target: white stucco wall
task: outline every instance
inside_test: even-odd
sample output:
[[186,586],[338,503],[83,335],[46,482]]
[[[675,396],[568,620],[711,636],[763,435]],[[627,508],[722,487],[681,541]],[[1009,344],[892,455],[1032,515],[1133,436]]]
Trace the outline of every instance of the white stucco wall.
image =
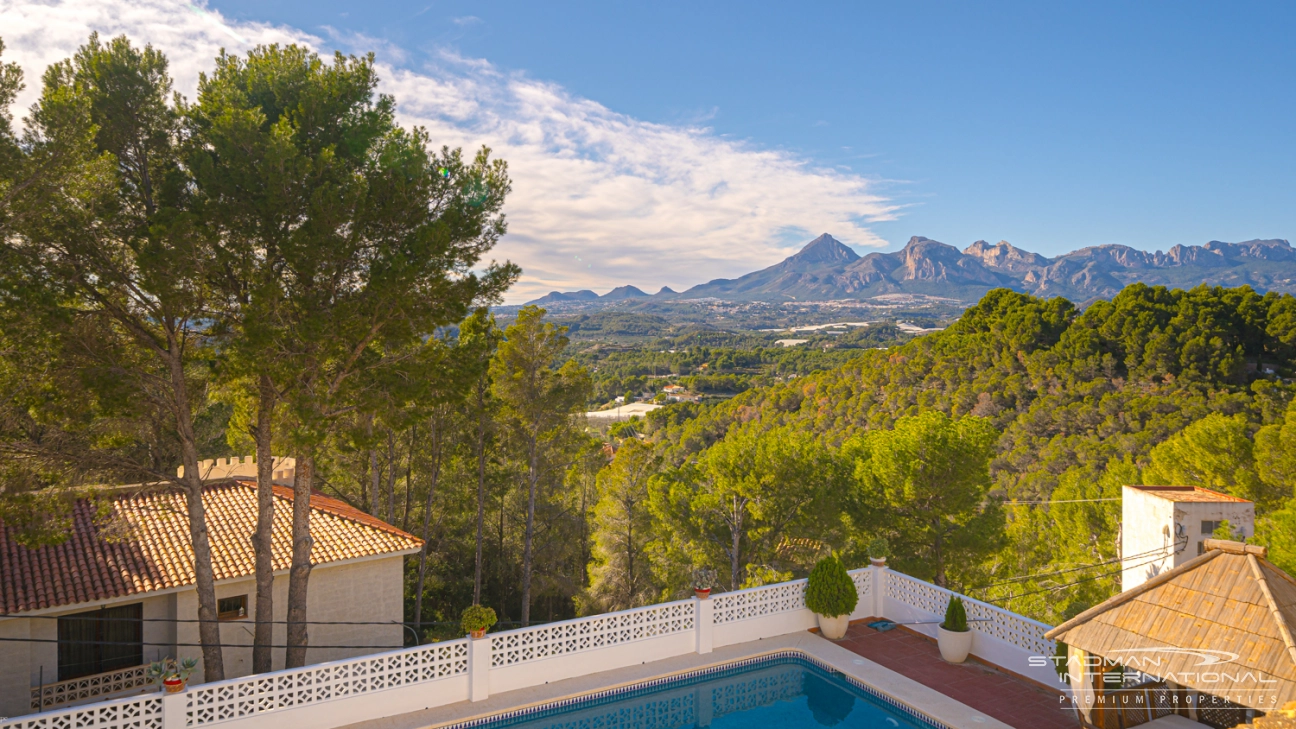
[[[352,562],[318,565],[312,570],[308,594],[308,621],[390,621],[394,625],[312,625],[309,629],[311,645],[378,646],[352,648],[309,648],[307,654],[308,664],[373,653],[403,645],[403,556],[389,555]],[[28,714],[30,688],[39,685],[42,665],[46,683],[57,681],[57,643],[31,643],[0,641],[0,717]],[[161,621],[143,623],[144,662],[172,656],[199,658],[199,669],[190,682],[202,682],[201,649],[195,646],[175,648],[177,643],[199,644],[198,624]],[[53,617],[109,606],[142,602],[145,619],[197,619],[196,591],[189,589],[145,597],[136,597],[84,605],[49,613]],[[218,583],[217,598],[248,595],[248,618],[221,623],[222,644],[252,644],[255,606],[255,582],[251,578]],[[57,640],[57,621],[51,617],[0,619],[0,636]],[[251,674],[251,648],[225,648],[224,660],[227,679]],[[287,573],[275,576],[275,620],[286,621],[288,578]],[[286,625],[275,625],[274,644],[282,647],[286,641]],[[274,669],[284,668],[284,648],[274,648]]]
[[[30,644],[22,642],[13,642],[5,641],[0,643],[0,716],[17,716],[27,713],[29,685]],[[30,620],[0,620],[0,637],[14,639],[30,639]]]
[[[1136,487],[1125,486],[1122,491],[1121,551],[1122,559],[1122,591],[1129,590],[1165,571],[1172,569],[1198,556],[1198,543],[1212,535],[1202,533],[1201,522],[1227,520],[1247,538],[1254,536],[1254,504],[1248,501],[1174,501],[1172,492],[1145,491]],[[1163,549],[1169,554],[1158,560],[1154,551]]]
[[[308,591],[308,621],[390,621],[394,625],[310,625],[310,644],[324,646],[384,646],[388,649],[403,646],[403,559],[399,554],[349,563],[319,565],[312,570]],[[253,638],[255,603],[255,582],[251,579],[218,584],[217,598],[248,595],[249,615],[245,620],[224,621],[221,626],[223,644],[252,644]],[[251,648],[227,648],[224,653],[226,679],[251,674],[252,654]],[[351,648],[309,648],[306,662],[316,663],[382,651],[381,647]],[[281,622],[287,619],[288,574],[279,574],[275,578],[274,619]],[[187,616],[196,616],[196,592],[188,591],[178,596],[178,613]],[[199,643],[197,623],[183,623],[178,626],[179,643]],[[286,624],[276,624],[274,630],[274,646],[286,644]],[[278,647],[273,650],[273,666],[276,671],[284,667],[285,648]],[[180,655],[201,658],[201,650],[196,647],[180,648]],[[192,680],[202,681],[201,669]]]

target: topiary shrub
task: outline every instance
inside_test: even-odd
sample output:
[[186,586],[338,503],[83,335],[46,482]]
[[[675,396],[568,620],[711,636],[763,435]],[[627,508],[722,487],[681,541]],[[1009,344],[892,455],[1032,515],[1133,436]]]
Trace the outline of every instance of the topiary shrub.
[[496,612],[491,608],[473,604],[464,610],[461,617],[461,627],[465,633],[471,633],[480,630],[487,630],[497,622]]
[[876,537],[870,541],[867,550],[868,556],[873,559],[882,560],[887,559],[890,555],[890,548],[889,543],[884,537]]
[[969,630],[967,620],[966,611],[961,598],[956,596],[951,599],[948,605],[944,621],[941,627],[948,631],[955,632],[966,632]]
[[807,607],[816,613],[828,617],[835,617],[852,614],[858,602],[857,589],[841,560],[834,555],[820,560],[813,569],[809,576],[805,599]]

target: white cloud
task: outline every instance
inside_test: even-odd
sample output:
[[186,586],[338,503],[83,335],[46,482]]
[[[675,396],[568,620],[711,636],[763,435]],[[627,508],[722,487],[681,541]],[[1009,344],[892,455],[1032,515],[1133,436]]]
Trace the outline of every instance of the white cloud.
[[29,84],[18,104],[24,110],[35,98],[40,74],[48,64],[66,57],[94,30],[106,37],[125,33],[138,43],[151,43],[169,56],[177,90],[192,97],[199,76],[221,47],[238,53],[260,43],[303,43],[325,52],[340,44],[346,52],[378,51],[383,92],[395,95],[403,123],[426,125],[436,143],[473,149],[485,143],[509,163],[515,189],[506,206],[510,231],[493,255],[520,263],[525,274],[508,298],[514,304],[555,289],[591,288],[600,292],[628,282],[651,292],[666,284],[678,290],[717,277],[732,277],[775,262],[824,230],[853,246],[885,246],[867,223],[894,219],[900,208],[878,193],[876,182],[843,170],[820,166],[795,154],[722,137],[704,127],[664,125],[640,121],[521,73],[502,72],[487,61],[442,53],[435,64],[415,69],[387,65],[406,61],[402,52],[378,40],[331,32],[329,40],[289,27],[233,21],[203,6],[163,0],[54,0],[42,3],[0,0],[0,35],[6,43],[6,59],[22,64]]

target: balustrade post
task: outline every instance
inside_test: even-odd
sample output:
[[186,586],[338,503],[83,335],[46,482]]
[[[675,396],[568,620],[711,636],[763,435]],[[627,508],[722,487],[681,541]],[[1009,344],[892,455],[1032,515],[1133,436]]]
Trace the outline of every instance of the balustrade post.
[[489,635],[482,638],[469,638],[468,653],[469,699],[474,702],[484,700],[489,697],[489,675],[492,659],[492,639]]
[[161,729],[185,729],[187,725],[187,691],[176,693],[164,693],[161,700],[162,708],[162,714]]
[[696,650],[697,654],[707,654],[713,651],[714,605],[710,598],[701,598],[694,596]]
[[872,593],[873,599],[873,617],[878,618],[887,618],[885,614],[887,578],[888,580],[888,567],[884,565],[872,567],[873,577]]

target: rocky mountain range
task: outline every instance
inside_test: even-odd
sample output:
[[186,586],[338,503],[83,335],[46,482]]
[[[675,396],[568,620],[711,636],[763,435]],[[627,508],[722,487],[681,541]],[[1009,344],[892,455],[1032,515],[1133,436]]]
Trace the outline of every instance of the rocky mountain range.
[[1283,239],[1253,240],[1237,243],[1212,241],[1202,246],[1176,245],[1167,252],[1148,252],[1122,245],[1093,246],[1050,258],[1015,247],[1003,240],[994,245],[982,240],[962,249],[916,235],[900,251],[862,255],[825,233],[782,262],[734,279],[716,279],[677,293],[665,287],[652,297],[634,286],[623,286],[601,296],[591,291],[555,292],[529,303],[545,305],[566,302],[720,299],[730,301],[830,301],[871,298],[883,294],[908,293],[975,301],[991,288],[1006,287],[1044,297],[1063,296],[1077,303],[1111,297],[1130,282],[1186,288],[1201,284],[1236,286],[1247,284],[1260,291],[1296,292],[1296,249]]

